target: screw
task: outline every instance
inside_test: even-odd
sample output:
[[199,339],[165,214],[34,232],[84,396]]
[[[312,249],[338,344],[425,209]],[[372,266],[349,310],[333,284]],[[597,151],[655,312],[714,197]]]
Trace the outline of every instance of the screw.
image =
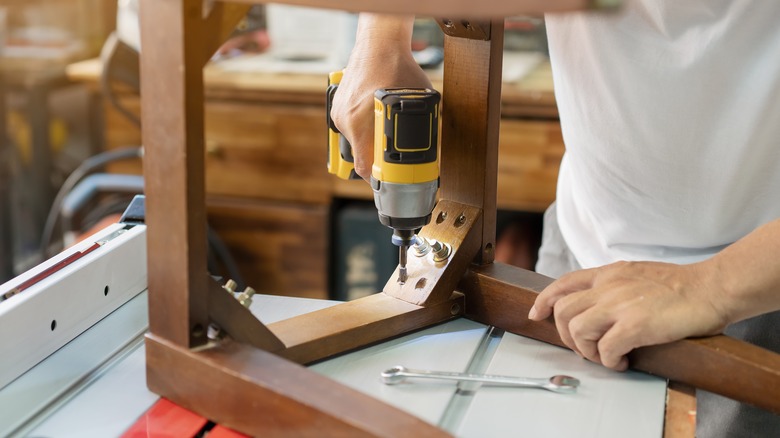
[[465,223],[466,219],[466,217],[465,215],[461,213],[456,220],[455,225],[457,227],[461,226]]
[[222,331],[220,327],[213,323],[210,323],[207,329],[207,338],[213,341],[217,341],[222,339],[225,335],[224,331]]
[[453,24],[452,20],[446,18],[442,20],[443,24],[448,28],[452,28],[454,24]]

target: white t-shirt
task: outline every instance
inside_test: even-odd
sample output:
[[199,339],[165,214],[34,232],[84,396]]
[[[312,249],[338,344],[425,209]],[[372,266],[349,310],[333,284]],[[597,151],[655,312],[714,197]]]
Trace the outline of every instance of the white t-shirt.
[[619,14],[580,13],[546,16],[556,96],[567,150],[560,168],[557,196],[558,224],[570,249],[584,269],[620,260],[658,260],[684,264],[705,259],[764,223],[780,217],[780,2],[772,0],[630,0]]

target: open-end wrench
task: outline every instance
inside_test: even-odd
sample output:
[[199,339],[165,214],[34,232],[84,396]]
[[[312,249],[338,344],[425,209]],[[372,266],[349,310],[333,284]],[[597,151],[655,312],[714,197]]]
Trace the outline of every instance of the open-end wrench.
[[549,378],[532,378],[475,374],[408,369],[402,366],[396,366],[381,373],[382,380],[386,384],[391,385],[400,383],[409,378],[424,378],[479,382],[492,385],[524,387],[545,389],[549,391],[561,393],[574,393],[581,382],[573,377],[562,375],[555,375]]

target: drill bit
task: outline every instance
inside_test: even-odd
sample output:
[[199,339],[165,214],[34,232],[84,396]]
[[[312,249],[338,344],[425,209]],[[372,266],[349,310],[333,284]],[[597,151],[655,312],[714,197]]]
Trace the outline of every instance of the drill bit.
[[405,284],[408,277],[407,272],[407,255],[408,245],[403,244],[399,246],[399,270],[398,281],[401,285]]

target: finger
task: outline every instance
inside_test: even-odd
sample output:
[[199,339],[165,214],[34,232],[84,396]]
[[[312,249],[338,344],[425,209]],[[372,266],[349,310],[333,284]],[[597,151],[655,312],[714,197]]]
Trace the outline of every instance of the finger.
[[358,112],[353,116],[349,116],[343,121],[337,118],[339,115],[335,114],[335,104],[332,112],[334,121],[341,133],[350,144],[352,148],[354,170],[360,176],[367,181],[371,174],[373,162],[374,144],[374,133],[372,128],[365,128],[368,126],[373,126],[373,119],[359,120],[363,112]]
[[596,363],[602,363],[598,343],[603,336],[614,324],[614,319],[607,313],[592,306],[591,308],[572,318],[569,324],[569,331],[574,343],[583,356],[589,360]]
[[547,286],[537,297],[528,315],[529,319],[538,321],[547,318],[553,313],[553,309],[557,301],[570,294],[581,290],[590,288],[593,282],[595,275],[595,270],[591,269],[570,272]]
[[590,290],[585,290],[568,295],[558,300],[554,307],[555,323],[560,337],[564,344],[582,356],[584,355],[578,348],[572,336],[571,332],[570,323],[572,319],[590,308],[593,304],[593,295]]
[[625,324],[617,323],[612,326],[601,338],[598,343],[598,349],[602,364],[609,368],[621,371],[627,370],[628,365],[628,360],[626,355],[635,348],[641,346],[638,342],[637,336],[640,330],[635,330]]
[[354,168],[356,173],[365,180],[368,181],[372,173],[373,159],[373,151],[374,147],[373,142],[373,135],[364,131],[359,134],[355,135],[354,140],[351,144],[353,145]]

